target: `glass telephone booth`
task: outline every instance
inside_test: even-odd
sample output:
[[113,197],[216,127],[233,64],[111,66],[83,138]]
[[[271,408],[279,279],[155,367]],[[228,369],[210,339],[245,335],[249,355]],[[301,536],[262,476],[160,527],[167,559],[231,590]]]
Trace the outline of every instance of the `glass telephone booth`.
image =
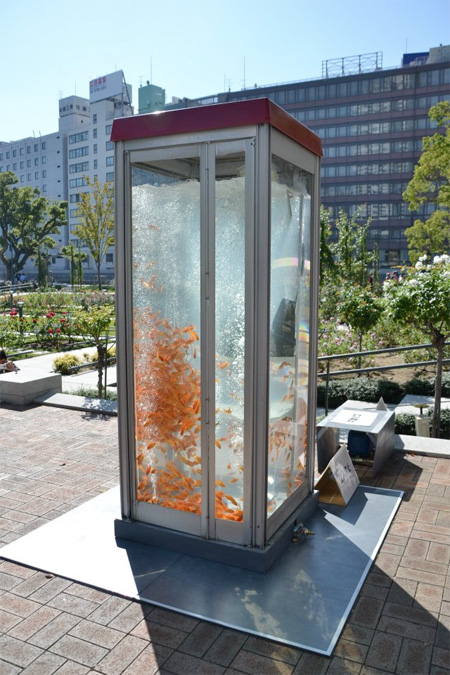
[[320,139],[267,98],[185,109],[114,120],[112,138],[115,142],[118,378],[122,518],[116,522],[116,535],[227,561],[232,550],[238,565],[252,567],[251,552],[264,552],[312,496],[315,433],[316,355],[318,272]]

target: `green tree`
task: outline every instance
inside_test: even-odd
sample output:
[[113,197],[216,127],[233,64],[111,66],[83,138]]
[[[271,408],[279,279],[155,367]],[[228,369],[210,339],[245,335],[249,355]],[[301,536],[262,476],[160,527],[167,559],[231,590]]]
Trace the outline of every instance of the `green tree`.
[[[357,333],[359,340],[359,351],[362,352],[362,343],[363,335],[371,330],[376,325],[380,318],[383,311],[383,304],[381,298],[375,295],[369,287],[363,287],[356,284],[352,285],[347,285],[342,295],[339,310],[344,321]],[[358,367],[361,368],[361,355],[358,358]]]
[[82,262],[87,259],[87,254],[79,250],[72,243],[61,248],[61,255],[70,261],[70,274],[72,289],[73,290],[74,285],[81,285],[83,280],[83,275]]
[[95,180],[91,181],[86,175],[85,180],[91,191],[81,194],[81,200],[78,205],[77,214],[80,221],[73,232],[88,246],[97,269],[98,285],[101,291],[101,264],[108,250],[114,243],[114,189],[112,183],[108,182],[103,184]]
[[98,392],[99,397],[102,398],[103,392],[103,373],[107,357],[107,348],[105,339],[105,335],[109,328],[113,320],[114,314],[114,306],[110,305],[104,305],[102,306],[94,306],[87,309],[79,309],[75,314],[72,322],[75,326],[76,331],[88,339],[93,341],[97,349]]
[[433,347],[436,351],[435,401],[434,406],[432,434],[436,438],[439,434],[442,387],[442,374],[445,342],[450,336],[450,256],[445,254],[441,256],[435,256],[432,264],[426,264],[426,256],[422,257],[408,273],[405,280],[401,282],[391,282],[385,285],[387,297],[387,309],[389,317],[400,324],[412,326],[420,330],[429,337]]
[[435,209],[431,216],[424,221],[417,218],[412,227],[408,228],[405,232],[408,242],[410,260],[413,264],[423,255],[429,256],[448,252],[450,241],[450,101],[443,101],[430,108],[429,115],[430,120],[436,124],[439,129],[435,134],[423,138],[423,147],[421,156],[414,170],[413,176],[403,196],[412,211],[419,209],[421,205],[434,204]]
[[61,227],[67,223],[67,202],[53,202],[42,196],[37,188],[25,187],[16,187],[18,180],[13,172],[0,173],[0,259],[7,269],[9,277],[12,283],[14,274],[23,269],[28,259],[37,256],[39,250],[43,247],[47,248],[55,246],[55,242],[50,235],[59,233]]

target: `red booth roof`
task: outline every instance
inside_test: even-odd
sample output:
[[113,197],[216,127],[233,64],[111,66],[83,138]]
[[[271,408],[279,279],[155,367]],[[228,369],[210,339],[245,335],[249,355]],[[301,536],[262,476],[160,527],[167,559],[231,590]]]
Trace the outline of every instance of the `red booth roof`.
[[179,134],[197,132],[259,124],[269,124],[318,156],[323,156],[321,141],[319,137],[284,110],[267,98],[261,98],[250,100],[171,110],[129,117],[118,118],[114,120],[111,136],[111,141],[124,141],[145,138],[151,138]]

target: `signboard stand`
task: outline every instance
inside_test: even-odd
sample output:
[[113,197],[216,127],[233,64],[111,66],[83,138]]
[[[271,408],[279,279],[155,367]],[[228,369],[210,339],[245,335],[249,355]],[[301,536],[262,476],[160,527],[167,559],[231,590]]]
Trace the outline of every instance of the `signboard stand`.
[[315,486],[319,493],[319,502],[331,503],[342,506],[346,506],[349,502],[359,484],[359,480],[346,446],[342,446],[331,459]]

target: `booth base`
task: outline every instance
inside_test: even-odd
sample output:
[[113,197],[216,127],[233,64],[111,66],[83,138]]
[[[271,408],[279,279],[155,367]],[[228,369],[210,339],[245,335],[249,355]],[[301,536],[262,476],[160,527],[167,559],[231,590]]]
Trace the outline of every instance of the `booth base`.
[[247,547],[215,540],[206,540],[199,537],[168,529],[144,523],[119,519],[115,520],[115,536],[120,539],[124,539],[145,545],[154,546],[216,562],[226,561],[227,565],[232,565],[263,573],[267,572],[278,558],[289,545],[292,539],[294,528],[297,524],[307,522],[311,517],[318,505],[318,491],[306,498],[296,510],[286,521],[263,549]]
[[320,504],[305,525],[316,534],[298,543],[290,543],[283,554],[265,574],[160,548],[114,538],[114,520],[120,517],[120,496],[116,487],[1,549],[0,557],[110,592],[177,611],[221,625],[322,654],[330,655],[401,501],[402,492],[360,485],[346,507]]

